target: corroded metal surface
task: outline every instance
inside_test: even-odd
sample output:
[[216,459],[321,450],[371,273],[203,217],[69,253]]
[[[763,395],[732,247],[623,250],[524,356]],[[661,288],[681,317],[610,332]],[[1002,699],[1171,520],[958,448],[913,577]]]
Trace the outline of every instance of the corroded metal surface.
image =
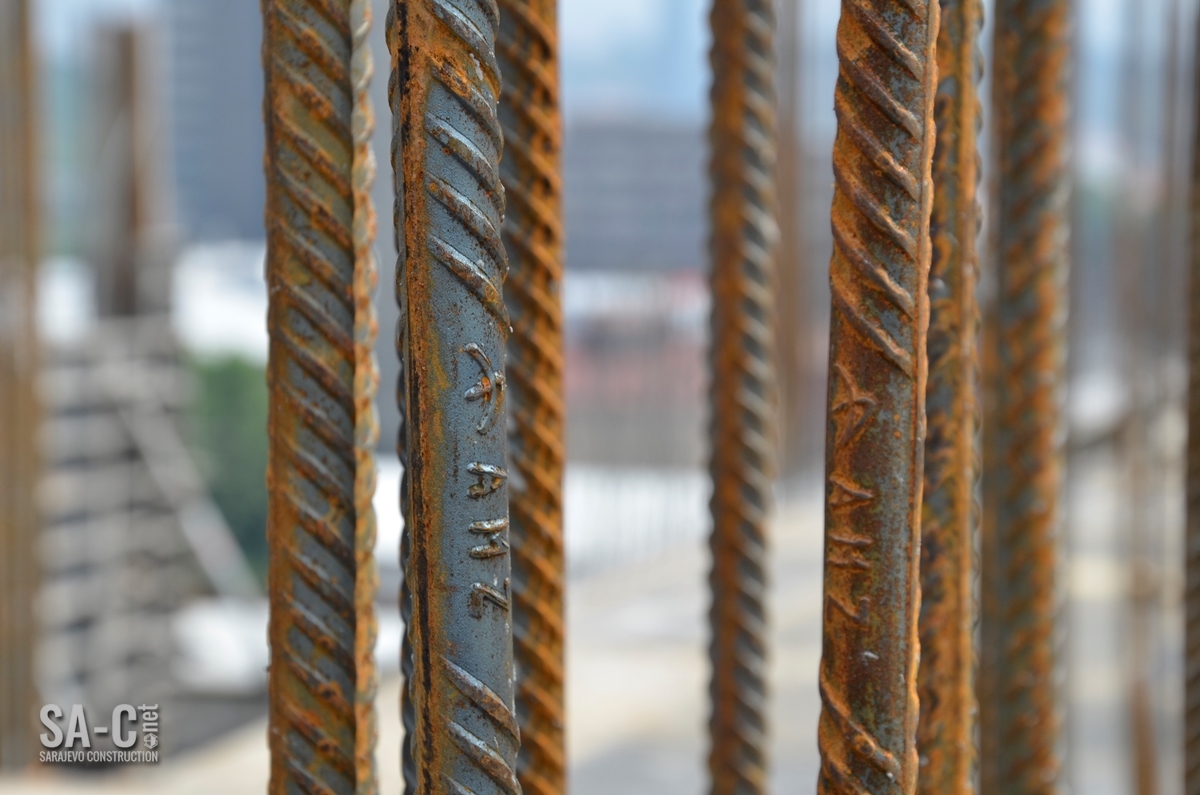
[[401,312],[398,345],[403,368],[400,402],[404,416],[405,495],[408,538],[405,565],[408,687],[404,722],[412,727],[404,761],[409,792],[520,793],[516,774],[519,734],[514,708],[511,575],[507,483],[504,358],[510,321],[501,290],[508,266],[500,232],[505,200],[498,165],[504,142],[496,109],[501,83],[494,50],[500,13],[492,0],[414,0],[393,7],[388,33],[393,67],[390,95],[393,117],[398,229],[403,229],[396,285]]
[[364,0],[263,0],[264,40],[269,310],[270,459],[268,464],[271,622],[270,735],[272,792],[373,793],[377,788],[373,764],[375,672],[373,668],[374,522],[371,506],[374,476],[371,454],[374,436],[374,366],[370,356],[375,331],[369,296],[376,276],[370,250],[375,224],[368,193],[374,169],[367,146],[372,120],[366,93],[372,67],[365,43],[370,14]]
[[933,196],[931,165],[934,148],[935,43],[938,32],[938,4],[932,0],[843,0],[837,38],[840,70],[835,96],[838,130],[834,148],[835,192],[832,213],[835,246],[829,273],[833,301],[827,426],[824,633],[819,687],[823,705],[818,734],[822,763],[818,786],[819,793],[914,793],[919,772],[916,748],[920,528],[923,469],[928,301],[926,286],[930,257],[929,221]]
[[1059,656],[1058,544],[1062,523],[1064,365],[1068,266],[1069,0],[1000,0],[996,6],[994,98],[999,185],[995,217],[996,232],[994,334],[988,335],[988,376],[991,395],[985,431],[985,531],[982,536],[982,629],[980,662],[981,786],[983,794],[1057,792],[1062,771],[1060,736],[1062,721],[1056,675]]
[[561,129],[558,100],[557,0],[499,0],[500,24],[495,51],[504,82],[498,110],[505,146],[500,172],[506,195],[506,215],[501,233],[510,264],[504,292],[513,325],[507,348],[509,459],[515,475],[510,485],[514,657],[517,674],[516,710],[522,738],[517,777],[527,795],[554,795],[565,791],[563,656],[563,534],[562,479],[564,452],[563,352],[561,295],[562,265],[561,182],[560,171]]
[[710,422],[712,495],[710,652],[712,666],[709,765],[711,793],[765,793],[767,789],[765,568],[767,523],[776,458],[774,327],[775,250],[778,236],[775,214],[774,14],[771,0],[714,0],[711,11],[712,120],[710,125],[712,346],[711,355]]
[[37,704],[34,667],[37,634],[34,612],[39,576],[37,548],[40,519],[35,498],[39,491],[41,457],[38,451],[40,414],[35,388],[38,360],[34,318],[38,230],[33,32],[29,0],[0,0],[0,300],[6,308],[6,325],[0,337],[0,769],[18,769],[33,762]]
[[926,431],[921,557],[920,668],[917,679],[920,710],[917,741],[921,762],[917,791],[931,795],[967,795],[975,790],[974,598],[973,547],[978,514],[975,489],[978,472],[977,334],[978,329],[976,241],[980,217],[976,194],[979,172],[977,137],[982,118],[978,89],[984,59],[978,45],[983,13],[981,0],[942,0],[937,52],[939,78],[934,113],[937,134],[932,171],[935,193],[930,226],[932,253],[929,280],[930,312],[928,339],[929,372],[926,393]]

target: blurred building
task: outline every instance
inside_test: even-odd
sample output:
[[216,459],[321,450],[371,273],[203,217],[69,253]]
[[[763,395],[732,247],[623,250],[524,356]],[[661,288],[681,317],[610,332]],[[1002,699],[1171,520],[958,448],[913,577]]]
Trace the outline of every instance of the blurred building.
[[667,271],[706,267],[707,205],[707,147],[704,129],[698,125],[668,125],[644,121],[590,121],[574,125],[568,129],[564,154],[565,210],[568,266],[573,270]]
[[174,142],[173,165],[176,176],[181,224],[189,241],[264,238],[263,215],[265,195],[262,164],[264,141],[262,117],[263,83],[260,52],[262,31],[260,4],[241,0],[165,0],[169,24],[171,111]]

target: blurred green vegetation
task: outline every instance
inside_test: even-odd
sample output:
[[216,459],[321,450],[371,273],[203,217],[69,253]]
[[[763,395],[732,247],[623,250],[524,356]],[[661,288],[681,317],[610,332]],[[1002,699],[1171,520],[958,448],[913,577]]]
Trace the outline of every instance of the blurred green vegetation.
[[263,365],[242,357],[230,355],[213,358],[193,358],[188,362],[194,393],[186,421],[188,438],[197,462],[208,481],[213,499],[236,536],[252,567],[265,584],[267,567],[267,496],[265,480],[268,453],[267,432],[268,396]]

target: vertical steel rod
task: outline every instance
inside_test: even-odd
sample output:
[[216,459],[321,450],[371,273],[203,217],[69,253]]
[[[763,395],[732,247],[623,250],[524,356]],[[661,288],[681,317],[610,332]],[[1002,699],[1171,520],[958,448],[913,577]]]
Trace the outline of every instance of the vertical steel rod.
[[372,289],[376,276],[370,250],[375,227],[369,192],[374,169],[368,145],[373,120],[366,92],[372,66],[365,39],[371,19],[367,0],[263,0],[264,37],[269,313],[269,511],[271,642],[270,712],[271,792],[374,793],[377,789],[374,765],[374,595],[373,445],[375,436]]
[[931,220],[932,259],[929,280],[930,314],[928,337],[929,372],[926,393],[927,426],[922,523],[919,699],[921,704],[917,744],[922,759],[917,791],[929,795],[969,795],[975,790],[974,597],[973,561],[978,509],[974,490],[979,471],[978,458],[977,345],[979,318],[976,297],[978,266],[976,243],[980,217],[976,192],[979,176],[978,134],[982,118],[978,89],[983,63],[979,42],[983,13],[981,0],[941,0],[941,17],[937,48],[939,80],[935,101],[936,143],[932,171],[935,192]]
[[506,144],[500,170],[508,205],[502,235],[510,266],[504,294],[513,322],[508,344],[509,460],[515,473],[510,489],[514,658],[517,673],[516,710],[522,739],[517,777],[526,795],[562,795],[566,786],[563,656],[563,526],[562,487],[564,418],[562,316],[561,126],[558,101],[557,0],[498,0],[501,21],[495,51],[504,82],[498,112]]
[[[1188,435],[1186,455],[1186,539],[1185,658],[1184,795],[1200,795],[1200,53],[1194,53],[1192,98],[1191,180],[1189,202],[1190,261],[1189,265],[1188,348],[1189,371],[1188,392]],[[1200,41],[1200,14],[1197,14],[1194,41]]]
[[505,199],[498,166],[504,143],[496,108],[501,86],[494,48],[500,19],[493,0],[412,0],[393,6],[388,32],[393,70],[390,93],[394,127],[393,166],[402,241],[396,288],[401,314],[398,344],[403,372],[400,403],[404,415],[405,499],[408,534],[405,577],[409,674],[405,723],[412,726],[404,760],[408,791],[519,795],[516,767],[520,735],[514,711],[513,626],[507,480],[505,345],[510,322],[502,291],[508,263],[500,233]]
[[995,9],[994,100],[999,187],[995,217],[997,246],[994,333],[988,337],[989,385],[992,393],[985,439],[985,531],[982,537],[982,634],[980,685],[981,735],[981,788],[984,795],[1058,793],[1062,769],[1060,746],[1061,719],[1057,676],[1059,660],[1059,597],[1057,579],[1062,514],[1063,458],[1063,398],[1068,264],[1070,0],[999,0]]
[[818,791],[824,795],[863,792],[913,795],[919,774],[916,748],[920,529],[923,475],[928,298],[926,292],[931,255],[929,229],[933,192],[931,169],[934,146],[935,43],[938,33],[938,3],[934,0],[843,0],[837,38],[840,70],[835,96],[838,131],[834,146],[833,255],[829,271],[832,297],[826,455],[825,582],[823,649],[820,676],[822,710],[818,733],[822,762]]
[[34,761],[36,694],[34,663],[37,636],[35,611],[39,567],[37,550],[40,525],[36,500],[40,470],[38,411],[35,388],[38,364],[35,318],[38,241],[35,75],[32,23],[29,0],[0,0],[0,295],[9,318],[0,340],[0,565],[0,769],[20,769]]
[[710,129],[712,335],[710,417],[712,495],[710,653],[712,663],[709,768],[711,793],[724,795],[767,791],[765,568],[767,522],[776,458],[774,312],[776,228],[775,162],[774,19],[772,0],[714,0],[711,10],[712,119]]
[[812,367],[810,352],[811,316],[804,310],[806,281],[812,259],[807,253],[805,221],[808,202],[803,188],[806,174],[804,137],[801,119],[804,100],[801,89],[801,24],[805,11],[805,0],[788,0],[778,4],[777,65],[778,116],[776,181],[779,236],[777,259],[777,295],[774,312],[778,391],[779,468],[785,482],[799,475],[810,461],[807,455],[808,420],[813,408],[807,388]]

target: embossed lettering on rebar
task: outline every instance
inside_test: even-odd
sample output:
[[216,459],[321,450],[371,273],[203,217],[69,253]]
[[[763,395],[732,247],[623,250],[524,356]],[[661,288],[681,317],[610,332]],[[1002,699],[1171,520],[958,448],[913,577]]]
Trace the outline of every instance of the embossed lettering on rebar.
[[766,566],[766,525],[776,458],[774,326],[775,249],[778,235],[775,216],[774,14],[771,0],[714,0],[711,12],[712,120],[710,125],[712,342],[710,399],[712,496],[710,654],[712,662],[709,767],[711,793],[764,793],[767,787],[765,570]]
[[270,459],[268,467],[271,619],[270,739],[272,792],[374,793],[377,789],[374,766],[374,517],[372,513],[375,367],[371,358],[375,331],[372,293],[376,277],[371,252],[375,218],[368,195],[375,168],[368,146],[373,120],[366,93],[372,69],[366,38],[370,23],[369,0],[266,0],[263,5],[265,97],[270,358],[268,367]]
[[983,11],[981,0],[941,0],[940,29],[937,48],[938,88],[935,97],[936,142],[933,163],[934,201],[930,225],[932,258],[929,279],[930,318],[927,343],[929,367],[926,395],[926,429],[921,558],[921,586],[918,750],[921,760],[917,791],[930,795],[968,795],[975,791],[974,595],[973,560],[978,508],[974,491],[978,472],[977,335],[978,331],[976,238],[980,221],[976,193],[979,174],[977,136],[982,117],[977,88],[984,62],[978,45]]
[[1068,259],[1070,1],[1066,0],[999,0],[995,9],[994,98],[998,184],[996,212],[995,303],[987,341],[988,417],[985,423],[984,524],[982,542],[980,685],[980,785],[984,795],[1057,793],[1061,774],[1060,733],[1062,722],[1057,685],[1059,600],[1057,580],[1059,534],[1062,525],[1064,365]]
[[834,98],[838,127],[834,148],[833,255],[830,267],[832,301],[826,459],[825,576],[823,649],[819,680],[822,709],[818,733],[821,758],[818,792],[825,794],[912,795],[917,784],[917,623],[928,308],[926,285],[930,256],[929,223],[933,192],[930,174],[934,145],[933,111],[936,68],[933,51],[938,30],[938,4],[933,0],[843,0],[837,38],[840,71]]
[[563,540],[562,487],[564,412],[561,288],[562,274],[561,178],[560,173],[561,127],[558,102],[557,0],[498,0],[501,21],[495,50],[504,83],[498,110],[506,145],[500,171],[507,202],[502,235],[510,266],[504,294],[513,323],[508,345],[509,460],[516,475],[510,483],[514,657],[517,673],[516,710],[522,738],[517,776],[526,795],[554,795],[565,791],[563,656]]
[[504,143],[496,108],[501,85],[494,47],[500,20],[494,0],[412,0],[394,6],[388,32],[394,68],[390,90],[394,129],[393,161],[402,234],[396,289],[401,311],[398,345],[403,367],[400,401],[404,415],[405,500],[408,535],[405,574],[409,677],[405,710],[411,738],[404,753],[408,791],[519,795],[516,773],[519,731],[514,711],[512,586],[509,541],[505,350],[510,323],[502,292],[508,264],[500,234],[505,200],[498,167]]

